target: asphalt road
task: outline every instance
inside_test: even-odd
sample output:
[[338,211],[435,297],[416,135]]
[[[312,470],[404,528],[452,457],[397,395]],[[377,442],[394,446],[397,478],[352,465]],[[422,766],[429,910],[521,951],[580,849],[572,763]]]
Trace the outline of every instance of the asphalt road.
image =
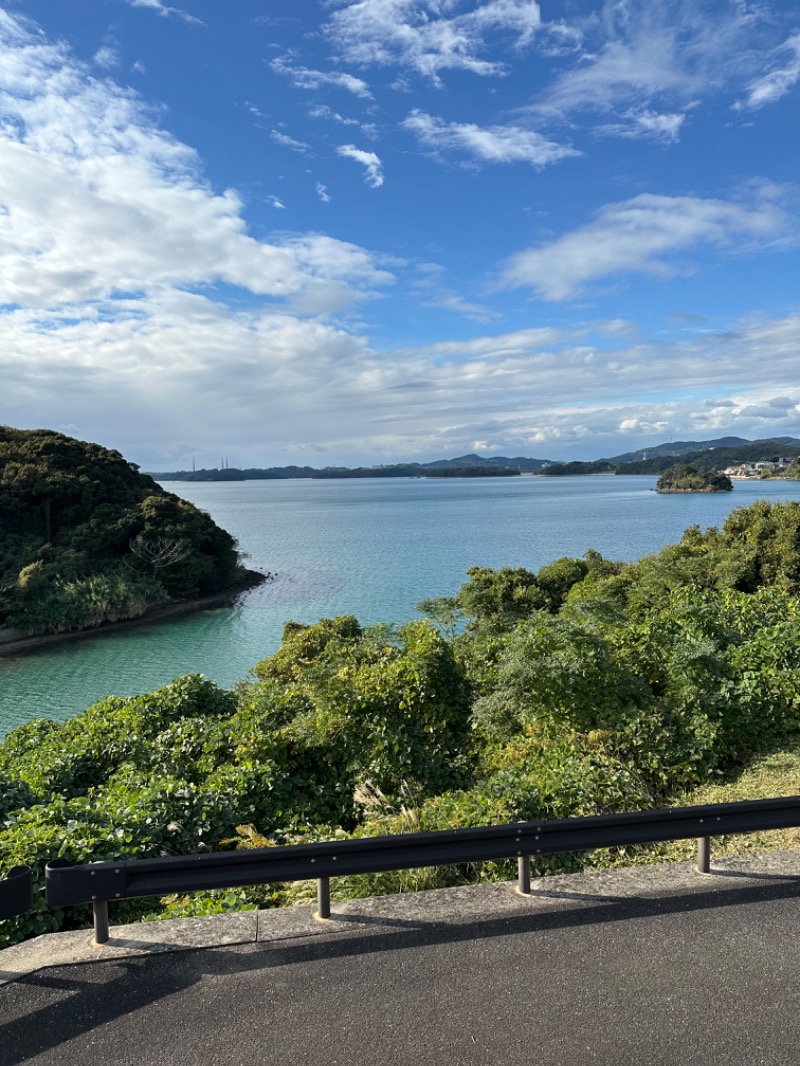
[[800,879],[795,875],[730,871],[723,876],[680,881],[672,892],[661,883],[637,889],[627,882],[615,893],[612,879],[562,878],[546,893],[522,901],[506,887],[428,894],[422,905],[410,897],[361,902],[312,935],[43,969],[0,988],[0,1063],[157,1066],[297,1066],[308,1063],[368,1066],[580,1066],[584,1064],[654,1066],[696,1063],[724,1066],[800,1066]]

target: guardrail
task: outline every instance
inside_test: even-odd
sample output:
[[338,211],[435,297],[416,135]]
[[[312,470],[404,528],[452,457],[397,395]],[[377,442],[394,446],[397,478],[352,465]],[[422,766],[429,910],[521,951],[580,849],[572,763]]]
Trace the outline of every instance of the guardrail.
[[213,889],[232,888],[262,883],[314,879],[318,881],[318,918],[330,918],[330,877],[516,857],[518,861],[518,893],[530,894],[530,856],[681,839],[698,838],[698,872],[709,873],[711,836],[799,826],[800,822],[800,796],[544,821],[528,821],[506,825],[310,843],[249,850],[74,865],[64,860],[54,860],[46,866],[47,901],[54,908],[92,902],[96,944],[109,940],[108,903],[113,900]]
[[0,920],[11,918],[26,912],[32,905],[32,872],[30,866],[22,865],[11,869],[5,879],[0,880]]

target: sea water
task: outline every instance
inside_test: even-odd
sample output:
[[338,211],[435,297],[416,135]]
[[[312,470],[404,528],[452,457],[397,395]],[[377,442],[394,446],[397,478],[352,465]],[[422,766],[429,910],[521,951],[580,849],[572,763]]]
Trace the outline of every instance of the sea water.
[[733,493],[661,495],[654,492],[656,478],[621,476],[556,478],[526,477],[455,479],[396,478],[195,483],[164,483],[164,487],[203,509],[236,537],[250,567],[276,576],[230,605],[120,632],[93,636],[28,654],[0,659],[0,735],[36,716],[65,720],[108,694],[131,695],[149,691],[185,673],[198,672],[226,687],[246,677],[254,664],[277,649],[287,620],[309,623],[347,613],[367,624],[381,621],[401,623],[420,616],[415,607],[423,599],[456,593],[471,566],[538,568],[562,556],[580,557],[591,548],[614,560],[632,560],[679,539],[687,526],[721,525],[730,510],[760,499],[800,499],[800,483],[774,481],[736,482]]

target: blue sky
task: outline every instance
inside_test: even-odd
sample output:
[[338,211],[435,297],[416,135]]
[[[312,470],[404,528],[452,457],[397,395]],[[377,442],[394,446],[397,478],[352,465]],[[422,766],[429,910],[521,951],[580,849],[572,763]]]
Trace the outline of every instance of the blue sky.
[[233,0],[5,0],[0,19],[0,422],[23,427],[46,426],[115,447],[150,470],[206,465],[343,464],[421,460],[471,453],[595,459],[671,439],[800,435],[800,306],[798,256],[800,10],[794,0],[331,0]]

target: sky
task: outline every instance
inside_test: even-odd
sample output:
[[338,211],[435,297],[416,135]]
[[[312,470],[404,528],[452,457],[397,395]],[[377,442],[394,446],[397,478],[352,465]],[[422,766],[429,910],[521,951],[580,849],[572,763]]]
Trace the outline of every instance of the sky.
[[470,454],[592,460],[672,440],[800,435],[800,5],[791,0],[174,0],[0,0],[0,423],[23,428],[46,427],[117,449],[150,471],[212,466],[349,465],[420,461]]

